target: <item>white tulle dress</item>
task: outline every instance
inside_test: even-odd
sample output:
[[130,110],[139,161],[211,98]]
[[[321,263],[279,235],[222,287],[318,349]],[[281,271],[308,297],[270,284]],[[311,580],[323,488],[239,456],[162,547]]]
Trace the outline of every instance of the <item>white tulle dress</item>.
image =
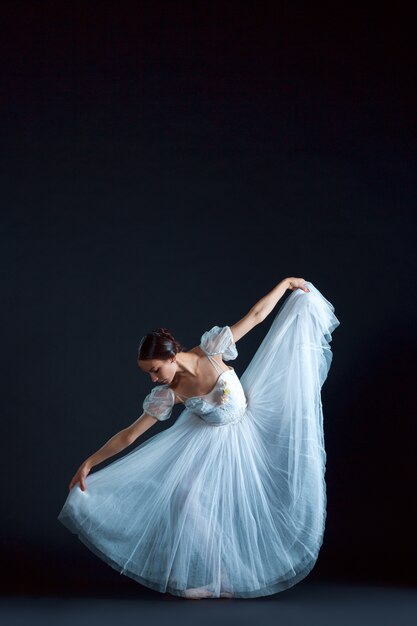
[[[326,515],[325,453],[321,391],[332,361],[331,333],[339,324],[333,307],[311,283],[307,281],[308,293],[298,289],[289,295],[279,310],[266,335],[240,379],[233,368],[219,370],[216,385],[207,395],[183,399],[184,409],[170,427],[149,438],[124,456],[87,476],[85,493],[78,484],[69,492],[58,519],[92,551],[121,574],[125,574],[146,587],[178,596],[248,598],[273,594],[289,588],[307,576],[315,564],[323,539]],[[226,362],[238,357],[230,326],[215,326],[202,335],[200,346],[208,358],[219,353]],[[168,385],[155,386],[145,400],[142,408],[159,420],[170,419],[175,397],[174,392]],[[220,368],[214,359],[210,359],[213,367]]]

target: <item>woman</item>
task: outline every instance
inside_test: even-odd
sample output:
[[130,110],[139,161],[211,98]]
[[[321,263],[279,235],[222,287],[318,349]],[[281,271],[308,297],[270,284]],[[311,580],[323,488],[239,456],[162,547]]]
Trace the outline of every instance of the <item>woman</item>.
[[[143,337],[138,347],[138,366],[158,385],[145,397],[142,416],[118,433],[81,465],[69,484],[69,492],[58,519],[85,544],[112,567],[149,588],[187,598],[253,597],[269,595],[293,586],[309,573],[316,562],[323,538],[326,512],[325,460],[321,390],[331,365],[330,334],[339,324],[332,306],[311,283],[301,278],[285,278],[253,306],[245,316],[232,326],[215,326],[201,335],[200,345],[186,351],[166,329],[161,328]],[[233,368],[223,362],[237,358],[236,343],[271,312],[288,288],[292,292],[279,310],[268,332],[240,379]],[[176,403],[185,406],[173,425],[141,443],[131,452],[90,475],[91,468],[130,445],[157,421],[168,420]]]

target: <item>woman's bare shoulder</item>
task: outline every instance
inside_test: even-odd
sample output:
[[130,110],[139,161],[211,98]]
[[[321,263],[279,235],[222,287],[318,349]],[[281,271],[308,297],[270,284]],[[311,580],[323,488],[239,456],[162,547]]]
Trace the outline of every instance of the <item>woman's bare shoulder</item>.
[[204,352],[203,351],[199,345],[196,346],[187,350],[187,353],[193,353],[198,355],[199,356],[204,356]]
[[[198,355],[199,359],[199,361],[203,359],[207,358],[207,354],[202,349],[200,346],[195,346],[195,347],[188,350],[187,351]],[[219,352],[219,354],[212,355],[211,358],[214,358],[218,363],[222,363],[223,361],[222,356]]]

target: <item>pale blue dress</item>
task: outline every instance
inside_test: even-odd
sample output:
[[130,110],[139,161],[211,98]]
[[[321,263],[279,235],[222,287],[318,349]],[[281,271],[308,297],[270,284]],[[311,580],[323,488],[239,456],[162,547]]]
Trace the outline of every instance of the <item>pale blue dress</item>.
[[[321,391],[332,361],[331,333],[339,324],[333,305],[308,281],[309,294],[298,289],[289,295],[277,313],[267,333],[240,379],[233,368],[220,367],[212,357],[221,353],[224,362],[236,359],[238,352],[229,326],[215,326],[202,334],[200,346],[218,372],[217,383],[207,395],[186,398],[181,396],[184,408],[172,425],[144,441],[124,456],[87,476],[85,493],[78,484],[69,493],[58,519],[97,555],[119,572],[154,590],[183,597],[188,589],[201,588],[214,598],[227,596],[246,598],[270,595],[289,588],[307,576],[316,562],[323,539],[326,515],[325,453]],[[159,420],[170,420],[175,398],[175,392],[167,384],[154,387],[144,400],[143,409]]]

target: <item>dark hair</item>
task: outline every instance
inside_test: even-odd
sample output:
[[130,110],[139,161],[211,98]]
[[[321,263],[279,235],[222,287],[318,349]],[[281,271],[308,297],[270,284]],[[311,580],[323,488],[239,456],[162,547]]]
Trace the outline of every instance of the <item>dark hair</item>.
[[164,360],[168,359],[184,349],[184,346],[175,339],[168,329],[160,327],[144,336],[139,343],[138,350],[137,359],[142,360],[159,359]]

